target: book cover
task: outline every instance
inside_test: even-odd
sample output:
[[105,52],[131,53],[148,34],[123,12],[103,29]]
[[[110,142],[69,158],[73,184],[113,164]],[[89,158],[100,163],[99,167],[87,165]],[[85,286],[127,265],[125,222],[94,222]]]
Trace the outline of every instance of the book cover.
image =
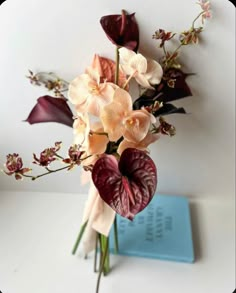
[[[151,258],[175,261],[188,262],[190,263],[194,261],[194,256],[190,212],[188,198],[181,196],[177,196],[161,195],[157,194],[153,198],[151,202],[143,211],[136,215],[133,222],[118,215],[117,220],[119,248],[119,254],[122,255]],[[110,234],[110,252],[114,254],[114,231],[112,230]]]

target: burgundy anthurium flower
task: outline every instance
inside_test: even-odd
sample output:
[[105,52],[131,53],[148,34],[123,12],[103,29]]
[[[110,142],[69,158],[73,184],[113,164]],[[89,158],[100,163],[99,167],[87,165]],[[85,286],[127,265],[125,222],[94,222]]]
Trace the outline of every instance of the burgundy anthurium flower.
[[100,20],[101,25],[107,36],[111,42],[117,46],[122,47],[126,47],[126,48],[131,50],[136,51],[138,50],[139,42],[139,31],[137,23],[135,17],[135,13],[129,14],[127,14],[123,9],[121,15],[111,15],[103,16]]
[[113,155],[105,155],[98,160],[95,164],[92,171],[92,178],[95,185],[98,190],[101,197],[109,206],[122,216],[132,220],[134,216],[145,208],[151,200],[155,192],[157,183],[157,174],[156,167],[152,159],[143,151],[133,148],[127,148],[121,155],[119,163]]
[[67,125],[68,126],[72,127],[73,123],[73,114],[65,100],[61,98],[57,98],[49,96],[43,96],[39,98],[38,97],[37,103],[32,110],[26,120],[28,122],[31,124],[46,122],[55,122]]

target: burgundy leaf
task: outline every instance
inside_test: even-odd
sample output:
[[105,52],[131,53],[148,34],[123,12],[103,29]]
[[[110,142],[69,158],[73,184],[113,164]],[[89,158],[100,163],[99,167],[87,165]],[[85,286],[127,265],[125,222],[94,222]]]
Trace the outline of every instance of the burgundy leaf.
[[172,114],[178,113],[185,114],[186,114],[186,112],[184,108],[182,107],[177,108],[177,107],[172,104],[168,103],[166,103],[156,111],[152,114],[156,117],[161,116]]
[[145,208],[151,200],[155,192],[157,183],[157,173],[155,165],[151,158],[144,152],[140,150],[132,148],[127,148],[122,154],[119,163],[113,155],[105,155],[96,162],[92,171],[92,178],[95,185],[98,190],[101,197],[109,206],[122,216],[132,220],[134,216]]
[[39,98],[38,97],[37,103],[32,110],[26,120],[28,122],[31,124],[46,122],[55,122],[67,125],[68,126],[72,127],[73,123],[73,115],[67,103],[64,99],[60,98],[57,98],[49,96],[43,96]]
[[126,47],[126,48],[131,50],[136,51],[138,50],[139,42],[139,31],[137,23],[135,17],[135,13],[129,14],[128,14],[123,10],[121,15],[111,15],[103,16],[100,20],[101,25],[107,36],[112,43],[118,46],[122,47]]
[[[145,107],[152,105],[155,101],[162,102],[165,106],[165,103],[183,98],[187,97],[192,96],[191,91],[186,81],[186,77],[193,74],[187,74],[178,69],[173,68],[168,70],[165,74],[165,76],[160,84],[156,86],[155,90],[146,90],[139,98],[134,101],[133,108],[135,110],[140,109],[144,106]],[[163,110],[165,114],[180,113],[184,113],[186,112],[182,109],[178,111],[171,112]],[[159,112],[154,114],[156,115],[154,116],[159,115]]]

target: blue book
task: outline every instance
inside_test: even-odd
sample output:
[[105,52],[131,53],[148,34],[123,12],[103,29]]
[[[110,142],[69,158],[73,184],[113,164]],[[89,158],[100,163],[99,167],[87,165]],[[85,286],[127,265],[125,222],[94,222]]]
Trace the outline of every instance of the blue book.
[[[185,262],[189,262],[190,263],[194,261],[194,255],[191,225],[190,212],[188,199],[186,197],[178,196],[160,195],[155,195],[150,203],[143,211],[136,215],[133,221],[131,221],[118,215],[117,217],[119,252],[118,254],[123,255],[158,259]],[[114,254],[114,231],[113,228],[110,234],[110,252]]]

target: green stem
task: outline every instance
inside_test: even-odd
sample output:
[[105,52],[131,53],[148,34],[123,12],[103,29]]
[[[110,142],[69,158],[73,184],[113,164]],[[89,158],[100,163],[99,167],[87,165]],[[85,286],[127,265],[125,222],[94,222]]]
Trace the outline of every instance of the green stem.
[[118,85],[119,81],[119,62],[120,58],[119,53],[119,49],[120,48],[116,47],[116,64],[115,79],[115,84]]
[[108,250],[106,253],[106,247],[109,246],[109,238],[103,235],[101,235],[101,240],[102,248],[101,248],[103,256],[105,255],[105,261],[103,267],[103,271],[105,276],[106,275],[108,274],[110,270],[109,259],[109,254]]
[[32,180],[35,180],[46,175],[60,171],[68,168],[70,166],[66,166],[55,170],[51,170],[47,172],[36,176],[32,176],[32,178],[31,176]]
[[115,252],[117,255],[119,250],[118,237],[118,233],[117,220],[117,216],[115,216],[114,225],[114,242],[115,246],[114,244],[115,248],[114,246],[115,250]]
[[163,44],[163,48],[162,46],[164,53],[165,57],[167,57],[167,52],[166,51],[165,44]]
[[195,19],[193,20],[191,28],[194,29],[194,25],[196,21],[205,11],[201,11]]
[[167,68],[168,64],[168,63],[177,51],[181,48],[183,44],[182,43],[180,44],[179,45],[170,56],[171,57],[168,57],[165,61],[165,65]]
[[78,247],[84,232],[87,225],[88,221],[87,221],[81,226],[79,234],[74,245],[72,252],[73,256],[76,252]]
[[58,154],[55,154],[55,156],[63,160],[64,158]]
[[94,272],[97,272],[97,263],[98,249],[99,236],[97,232],[96,234],[96,241],[95,248],[94,263]]
[[[107,242],[106,240],[104,249],[103,254],[101,254],[102,259],[101,260],[101,264],[99,273],[97,281],[96,292],[97,293],[99,292],[99,287],[102,274],[102,273],[104,269],[105,264],[108,252],[108,241]],[[106,238],[108,237],[106,237],[102,235],[101,234],[101,238],[102,236]]]

